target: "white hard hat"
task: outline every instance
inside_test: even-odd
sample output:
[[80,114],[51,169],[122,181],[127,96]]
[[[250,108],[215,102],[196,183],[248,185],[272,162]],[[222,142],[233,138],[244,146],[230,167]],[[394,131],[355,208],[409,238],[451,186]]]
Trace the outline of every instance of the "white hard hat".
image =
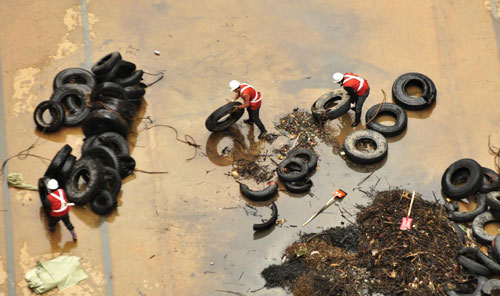
[[233,91],[240,87],[240,82],[236,80],[233,80],[229,82],[229,86],[231,90],[232,91]]
[[342,73],[338,72],[337,72],[332,75],[332,76],[334,83],[338,83],[338,82],[342,81],[342,80],[344,76]]
[[48,189],[53,190],[55,190],[59,188],[59,185],[57,180],[55,179],[50,179],[47,184]]

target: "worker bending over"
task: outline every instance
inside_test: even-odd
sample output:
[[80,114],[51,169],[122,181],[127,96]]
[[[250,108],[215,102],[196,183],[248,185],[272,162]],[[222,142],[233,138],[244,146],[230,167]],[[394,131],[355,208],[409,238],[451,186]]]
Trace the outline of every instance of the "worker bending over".
[[237,99],[241,97],[244,101],[243,105],[238,105],[234,106],[233,112],[236,112],[237,110],[246,108],[249,115],[249,119],[243,121],[250,125],[254,123],[257,125],[260,130],[259,139],[261,139],[265,137],[267,133],[265,127],[260,119],[259,114],[260,106],[261,108],[262,98],[260,92],[258,92],[250,85],[246,83],[241,83],[235,80],[231,80],[229,84],[231,91],[236,92],[234,99]]
[[370,88],[368,82],[364,79],[352,73],[347,73],[343,74],[338,72],[332,75],[334,83],[337,83],[343,87],[347,91],[350,96],[351,100],[350,102],[355,104],[355,107],[351,109],[355,109],[355,120],[351,126],[354,127],[360,123],[363,104],[370,92]]

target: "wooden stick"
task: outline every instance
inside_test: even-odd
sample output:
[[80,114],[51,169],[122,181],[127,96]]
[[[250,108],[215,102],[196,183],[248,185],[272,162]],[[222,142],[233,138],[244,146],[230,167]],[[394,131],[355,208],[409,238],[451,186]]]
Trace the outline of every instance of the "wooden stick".
[[414,190],[412,196],[410,206],[407,217],[409,217],[411,213],[412,206],[414,201],[415,193],[415,192]]

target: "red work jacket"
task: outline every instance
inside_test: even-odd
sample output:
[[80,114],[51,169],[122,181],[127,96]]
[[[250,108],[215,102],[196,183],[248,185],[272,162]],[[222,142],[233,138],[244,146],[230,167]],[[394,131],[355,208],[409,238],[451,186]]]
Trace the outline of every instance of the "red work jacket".
[[260,107],[262,99],[261,96],[260,92],[258,92],[250,85],[246,83],[241,83],[240,86],[240,96],[241,98],[244,94],[248,94],[250,97],[250,109],[252,110],[256,110]]
[[344,73],[343,87],[349,87],[353,89],[357,94],[359,96],[360,96],[364,95],[369,88],[368,81],[352,73]]
[[56,217],[60,217],[68,213],[69,211],[69,206],[67,205],[68,201],[67,200],[66,195],[63,189],[59,189],[49,194],[47,197],[50,202],[51,206],[51,216]]

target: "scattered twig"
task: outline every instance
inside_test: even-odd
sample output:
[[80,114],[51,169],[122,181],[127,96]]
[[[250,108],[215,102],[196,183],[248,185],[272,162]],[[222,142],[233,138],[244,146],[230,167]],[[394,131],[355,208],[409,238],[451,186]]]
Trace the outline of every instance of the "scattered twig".
[[147,171],[139,169],[134,169],[134,172],[139,172],[149,174],[167,174],[170,172],[166,171]]
[[240,296],[244,296],[246,295],[239,292],[230,291],[226,290],[216,290],[214,291],[228,293]]
[[371,173],[361,181],[356,185],[359,186],[363,183],[370,177],[373,175],[375,171],[374,171]]

